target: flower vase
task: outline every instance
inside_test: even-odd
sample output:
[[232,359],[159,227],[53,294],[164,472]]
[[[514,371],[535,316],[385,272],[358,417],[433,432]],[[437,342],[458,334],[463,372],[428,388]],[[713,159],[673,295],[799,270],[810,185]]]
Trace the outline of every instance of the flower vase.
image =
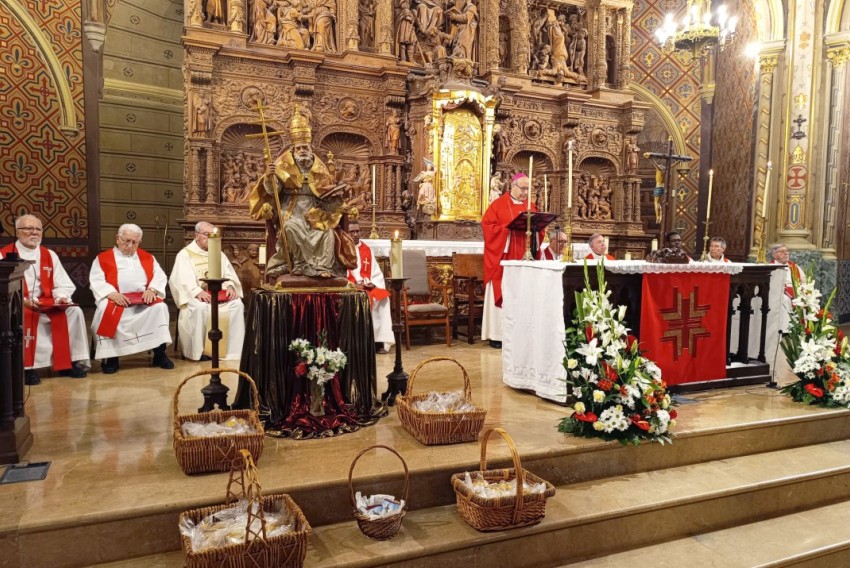
[[324,394],[324,384],[320,384],[316,381],[313,380],[309,381],[310,387],[310,414],[319,417],[324,416],[323,400]]

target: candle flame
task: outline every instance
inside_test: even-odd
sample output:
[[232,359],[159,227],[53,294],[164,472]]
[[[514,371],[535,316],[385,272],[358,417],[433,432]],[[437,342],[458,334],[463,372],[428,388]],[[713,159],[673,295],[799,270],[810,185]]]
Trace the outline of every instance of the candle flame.
[[710,173],[709,171],[710,176],[713,176],[714,174],[713,169],[710,169]]
[[214,227],[210,234],[210,237],[216,237],[220,236],[220,233],[219,228],[215,227]]
[[399,238],[399,230],[395,230],[394,234],[394,238],[397,239]]
[[772,169],[772,162],[770,161],[768,161],[767,165],[767,169],[770,170]]

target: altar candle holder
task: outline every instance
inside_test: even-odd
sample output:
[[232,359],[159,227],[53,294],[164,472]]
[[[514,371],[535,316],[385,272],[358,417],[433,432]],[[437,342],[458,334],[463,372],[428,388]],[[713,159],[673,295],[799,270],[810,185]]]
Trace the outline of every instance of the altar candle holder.
[[527,221],[526,238],[526,249],[522,261],[529,261],[534,259],[531,252],[531,236],[532,238],[531,224],[532,214],[530,210],[526,212]]
[[397,395],[406,395],[409,376],[403,369],[401,344],[402,340],[401,335],[404,330],[405,322],[402,321],[401,298],[401,294],[405,281],[410,278],[404,277],[396,277],[385,278],[393,291],[392,302],[393,300],[393,310],[396,315],[396,320],[392,325],[395,341],[395,362],[393,371],[387,375],[388,383],[388,390],[382,394],[381,399],[389,406],[394,406]]
[[561,261],[567,263],[571,263],[575,262],[573,248],[571,233],[572,231],[571,224],[572,226],[572,210],[570,207],[568,210],[564,231],[566,238],[566,243],[562,252]]
[[[218,294],[222,289],[225,282],[230,280],[226,278],[201,278],[201,282],[205,283],[211,296],[211,328],[208,335],[211,342],[212,352],[211,369],[219,369],[219,343],[223,336],[219,326],[219,305]],[[210,382],[200,390],[204,397],[204,404],[197,412],[209,412],[217,408],[224,411],[230,410],[227,400],[228,387],[222,383],[219,372],[211,373]]]

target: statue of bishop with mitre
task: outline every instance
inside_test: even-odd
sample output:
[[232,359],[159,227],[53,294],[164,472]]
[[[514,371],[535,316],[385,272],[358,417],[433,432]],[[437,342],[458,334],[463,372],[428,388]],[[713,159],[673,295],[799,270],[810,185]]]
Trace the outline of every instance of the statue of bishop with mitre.
[[295,108],[290,125],[291,146],[283,151],[267,168],[266,172],[253,188],[249,200],[251,218],[270,222],[278,232],[276,253],[269,258],[266,268],[266,279],[285,282],[287,274],[296,277],[304,276],[319,279],[345,278],[347,269],[357,267],[356,246],[351,238],[339,225],[343,213],[347,186],[343,184],[335,185],[333,176],[326,165],[312,150],[311,141],[310,112],[298,103]]

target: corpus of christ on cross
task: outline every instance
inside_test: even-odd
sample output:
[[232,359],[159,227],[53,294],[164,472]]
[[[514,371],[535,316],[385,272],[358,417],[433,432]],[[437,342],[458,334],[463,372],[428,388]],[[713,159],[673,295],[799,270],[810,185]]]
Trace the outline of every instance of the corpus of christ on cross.
[[664,172],[664,190],[662,195],[655,197],[660,200],[661,210],[660,231],[661,239],[665,239],[667,232],[671,227],[667,227],[669,214],[664,214],[668,207],[668,198],[670,194],[672,181],[671,176],[672,168],[676,163],[683,162],[688,162],[694,159],[690,156],[677,155],[673,153],[673,142],[672,137],[668,137],[667,150],[665,153],[647,152],[642,155],[651,161],[656,168]]

